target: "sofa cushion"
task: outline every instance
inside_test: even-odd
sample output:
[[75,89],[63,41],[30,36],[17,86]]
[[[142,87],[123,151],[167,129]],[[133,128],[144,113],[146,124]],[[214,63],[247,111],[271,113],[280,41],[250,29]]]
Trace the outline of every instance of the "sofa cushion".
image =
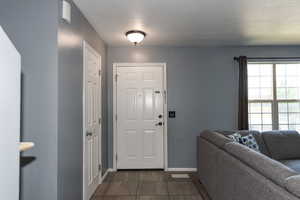
[[225,145],[225,150],[241,161],[255,170],[264,176],[275,182],[277,184],[283,187],[285,187],[285,179],[291,176],[296,175],[297,175],[297,172],[287,167],[281,163],[253,150],[242,145],[234,142]]
[[295,159],[300,158],[300,134],[296,131],[266,131],[268,132],[263,132],[262,135],[263,139],[270,154],[270,157],[277,160],[284,160]]
[[299,197],[300,197],[300,175],[295,175],[297,176],[292,176],[287,178],[286,181],[286,189],[295,195]]
[[232,142],[232,140],[230,138],[226,137],[223,135],[219,133],[207,130],[203,131],[200,135],[200,137],[201,137],[212,143],[217,146],[221,148],[223,148],[224,147],[226,143]]
[[281,163],[290,168],[294,170],[299,173],[300,173],[300,159],[298,160],[280,160]]

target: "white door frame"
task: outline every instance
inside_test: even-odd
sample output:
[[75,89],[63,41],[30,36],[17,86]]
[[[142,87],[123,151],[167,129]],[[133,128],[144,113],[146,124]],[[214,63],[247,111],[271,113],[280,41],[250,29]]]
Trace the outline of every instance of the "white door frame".
[[164,122],[164,128],[163,132],[164,132],[163,142],[164,148],[163,146],[164,153],[163,158],[164,156],[164,170],[167,171],[168,167],[168,151],[167,122],[168,118],[167,105],[167,74],[166,63],[113,63],[113,170],[116,171],[117,169],[117,123],[116,119],[117,111],[117,86],[116,82],[117,74],[117,68],[120,67],[145,67],[149,66],[154,67],[159,67],[163,68],[163,78],[164,100],[164,106],[163,110]]
[[[102,167],[102,156],[101,152],[102,146],[102,102],[102,72],[102,59],[101,54],[97,52],[94,48],[85,41],[83,41],[83,46],[82,44],[83,50],[83,94],[82,98],[83,104],[82,103],[83,117],[83,130],[82,134],[83,138],[83,171],[82,169],[83,177],[83,190],[82,194],[83,196],[83,200],[87,200],[89,199],[86,199],[86,195],[87,191],[86,187],[85,182],[84,183],[86,177],[85,176],[85,169],[86,165],[85,160],[85,143],[86,135],[85,118],[86,120],[85,111],[85,98],[86,86],[85,81],[86,73],[85,75],[86,70],[85,59],[85,52],[86,48],[88,48],[95,52],[98,56],[99,55],[100,62],[99,63],[99,68],[100,72],[98,73],[101,73],[99,77],[100,81],[100,86],[101,106],[100,104],[101,111],[100,116],[101,120],[99,138],[99,161]],[[102,172],[99,172],[99,186],[102,182]]]

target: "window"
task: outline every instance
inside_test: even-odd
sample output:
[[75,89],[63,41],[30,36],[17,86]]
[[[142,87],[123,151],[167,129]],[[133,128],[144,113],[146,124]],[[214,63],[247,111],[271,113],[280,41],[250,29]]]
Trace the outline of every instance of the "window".
[[300,131],[300,64],[284,63],[286,64],[278,63],[248,63],[248,78],[249,122],[249,128],[253,130],[265,131],[268,130],[295,130]]

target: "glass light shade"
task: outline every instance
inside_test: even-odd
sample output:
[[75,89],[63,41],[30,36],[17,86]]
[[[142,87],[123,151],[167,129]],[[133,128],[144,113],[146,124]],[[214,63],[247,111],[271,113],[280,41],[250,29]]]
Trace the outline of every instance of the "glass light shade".
[[140,43],[145,37],[145,33],[144,33],[140,31],[129,31],[126,35],[127,39],[131,42],[135,44]]

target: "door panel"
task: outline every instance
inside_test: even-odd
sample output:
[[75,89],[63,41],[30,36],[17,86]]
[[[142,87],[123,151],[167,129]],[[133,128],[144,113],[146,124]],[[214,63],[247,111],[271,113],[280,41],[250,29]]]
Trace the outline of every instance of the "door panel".
[[20,139],[20,111],[21,79],[21,57],[20,55],[8,37],[0,26],[0,139],[0,186],[1,199],[10,200],[19,200],[19,187],[20,155],[19,151]]
[[157,126],[158,122],[163,122],[163,118],[158,118],[159,115],[163,115],[163,71],[162,67],[151,66],[147,67],[119,67],[117,71],[118,76],[117,87],[117,153],[118,157],[117,162],[117,169],[130,169],[163,168],[163,126]]
[[85,84],[85,131],[86,131],[84,139],[85,141],[85,165],[84,196],[86,200],[90,198],[93,194],[98,186],[101,173],[99,170],[100,160],[101,123],[101,77],[99,71],[101,67],[100,55],[96,53],[97,52],[88,45],[84,44],[84,54],[85,78],[84,76]]

